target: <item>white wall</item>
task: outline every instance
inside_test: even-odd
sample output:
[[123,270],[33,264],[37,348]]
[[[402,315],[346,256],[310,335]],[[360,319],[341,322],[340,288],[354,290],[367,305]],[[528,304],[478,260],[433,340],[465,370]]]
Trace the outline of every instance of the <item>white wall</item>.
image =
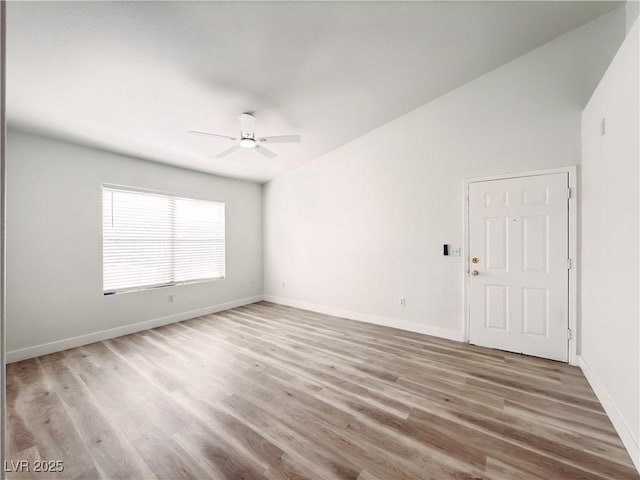
[[[442,244],[463,245],[463,178],[579,164],[581,111],[625,34],[625,10],[621,8],[569,33],[266,185],[264,199],[264,228],[265,292],[267,299],[453,338],[461,338],[463,321],[463,258],[442,256]],[[406,297],[406,308],[399,305],[398,297]]]
[[[37,348],[32,347],[114,328],[121,334],[136,328],[133,324],[144,322],[139,328],[190,316],[222,306],[232,306],[262,294],[262,185],[222,178],[126,157],[89,148],[38,137],[10,130],[8,139],[7,260],[7,347],[10,361],[100,338],[96,335]],[[226,238],[226,280],[201,283],[107,296],[102,295],[102,262],[101,183],[125,185],[225,202],[227,219]],[[174,303],[168,303],[168,294],[174,294]]]
[[[639,227],[639,130],[639,93],[640,83],[639,72],[638,23],[637,20],[585,109],[582,118],[582,144],[583,148],[582,183],[582,367],[632,456],[636,465],[640,470],[640,315],[638,295],[640,286]],[[605,118],[605,135],[600,135],[600,121]]]
[[6,410],[5,349],[5,259],[4,253],[5,239],[4,231],[5,197],[5,166],[6,124],[5,109],[6,91],[5,87],[6,83],[5,53],[6,49],[6,20],[5,11],[6,3],[1,3],[0,8],[0,400],[0,465],[5,465]]

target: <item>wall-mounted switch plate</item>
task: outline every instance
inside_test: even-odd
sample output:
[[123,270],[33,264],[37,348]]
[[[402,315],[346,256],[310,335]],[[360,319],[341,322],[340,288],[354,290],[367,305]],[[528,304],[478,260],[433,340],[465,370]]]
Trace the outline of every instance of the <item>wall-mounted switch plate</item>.
[[450,246],[449,249],[449,256],[461,256],[462,250],[462,248],[457,246]]

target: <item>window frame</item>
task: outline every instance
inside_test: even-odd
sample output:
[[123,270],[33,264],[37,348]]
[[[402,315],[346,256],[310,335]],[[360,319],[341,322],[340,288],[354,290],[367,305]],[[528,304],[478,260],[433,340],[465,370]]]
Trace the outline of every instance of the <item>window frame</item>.
[[[109,296],[143,291],[154,290],[161,288],[203,283],[225,280],[227,275],[226,268],[227,259],[226,256],[226,228],[227,224],[226,209],[226,202],[222,200],[212,200],[199,197],[189,197],[168,192],[145,188],[109,183],[101,183],[100,187],[101,209],[101,269],[102,291],[103,296]],[[104,189],[118,190],[146,194],[169,197],[177,199],[203,201],[215,204],[222,205],[224,227],[223,244],[224,252],[222,266],[222,276],[180,281],[173,281],[147,285],[117,289],[105,290],[104,285],[104,268],[105,264],[104,257],[105,232],[104,227]]]

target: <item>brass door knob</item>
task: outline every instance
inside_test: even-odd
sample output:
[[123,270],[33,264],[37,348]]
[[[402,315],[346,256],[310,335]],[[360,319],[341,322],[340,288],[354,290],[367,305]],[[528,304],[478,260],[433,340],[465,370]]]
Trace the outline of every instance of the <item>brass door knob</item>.
[[478,263],[479,263],[479,259],[477,257],[473,257],[471,261],[471,262],[475,264]]
[[471,273],[474,277],[475,276],[479,275],[479,271],[477,270],[472,270]]

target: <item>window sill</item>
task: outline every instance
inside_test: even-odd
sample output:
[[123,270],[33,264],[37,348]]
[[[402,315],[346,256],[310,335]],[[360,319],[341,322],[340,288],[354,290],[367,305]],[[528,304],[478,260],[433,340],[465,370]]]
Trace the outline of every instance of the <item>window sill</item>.
[[221,277],[194,280],[179,282],[157,285],[138,287],[134,287],[123,289],[111,291],[103,291],[103,296],[110,296],[123,294],[156,290],[164,288],[196,284],[214,282],[225,280],[225,276]]

